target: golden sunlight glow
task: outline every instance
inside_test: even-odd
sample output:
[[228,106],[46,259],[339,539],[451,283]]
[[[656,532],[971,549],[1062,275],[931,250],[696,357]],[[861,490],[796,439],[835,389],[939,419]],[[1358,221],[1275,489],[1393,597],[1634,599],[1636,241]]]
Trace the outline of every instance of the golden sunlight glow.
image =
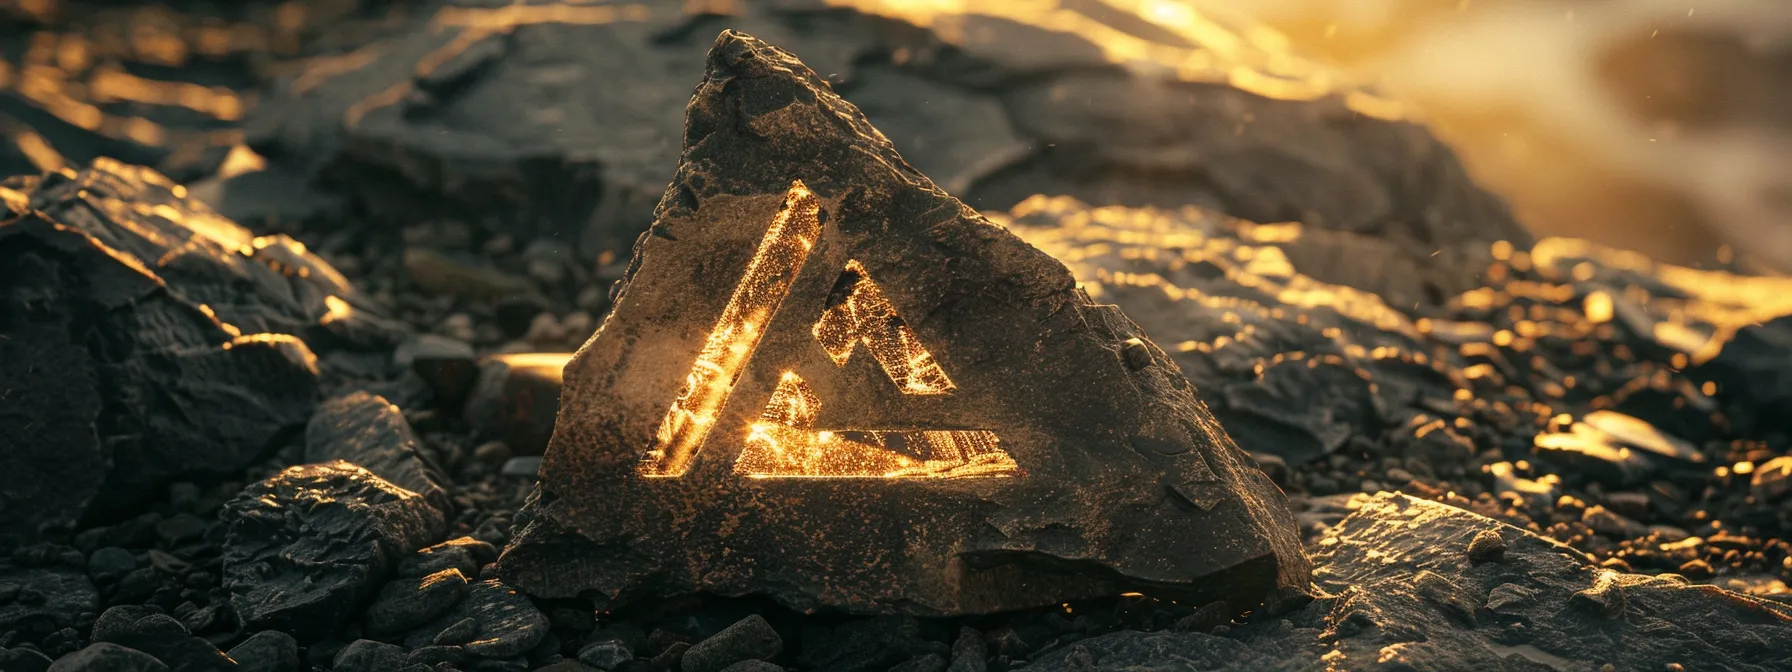
[[320,324],[327,325],[343,320],[352,319],[354,315],[354,309],[348,302],[334,295],[325,296],[324,302],[328,311],[319,320]]
[[793,372],[785,372],[759,420],[750,426],[746,444],[735,466],[735,473],[752,478],[959,478],[1012,476],[1019,470],[1011,457],[999,447],[995,433],[980,430],[898,431],[815,430],[813,426],[822,403],[802,378]]
[[966,27],[966,17],[991,17],[1054,32],[1075,35],[1093,44],[1109,62],[1166,71],[1182,81],[1222,83],[1265,97],[1288,100],[1310,100],[1343,93],[1346,105],[1359,114],[1390,120],[1404,116],[1400,103],[1357,88],[1334,71],[1294,55],[1290,39],[1263,23],[1222,16],[1177,0],[1102,0],[1109,10],[1138,19],[1175,37],[1180,43],[1149,39],[1102,20],[1097,13],[1085,12],[1082,7],[1092,4],[1067,0],[825,0],[829,4],[894,18],[932,29],[944,40],[963,46],[980,38]]
[[845,366],[858,344],[863,343],[888,376],[907,394],[936,395],[949,393],[955,387],[943,370],[904,321],[858,261],[849,262],[828,301],[828,307],[813,328],[814,336],[824,347],[836,365]]
[[1633,316],[1650,320],[1653,324],[1637,325],[1663,345],[1680,351],[1698,365],[1716,358],[1741,329],[1792,314],[1792,279],[1772,276],[1743,276],[1721,271],[1708,271],[1656,262],[1639,253],[1610,249],[1585,240],[1553,237],[1540,240],[1530,253],[1534,264],[1543,275],[1559,278],[1572,274],[1589,259],[1611,271],[1650,274],[1690,297],[1685,300],[1664,294],[1657,294],[1644,303],[1626,301],[1631,311],[1615,312],[1617,299],[1602,291],[1587,295],[1585,306],[1589,319]]
[[784,299],[820,233],[819,200],[798,180],[791,188],[689,373],[678,397],[660,425],[650,449],[639,466],[640,474],[651,477],[677,477],[686,473],[764,333],[764,329]]

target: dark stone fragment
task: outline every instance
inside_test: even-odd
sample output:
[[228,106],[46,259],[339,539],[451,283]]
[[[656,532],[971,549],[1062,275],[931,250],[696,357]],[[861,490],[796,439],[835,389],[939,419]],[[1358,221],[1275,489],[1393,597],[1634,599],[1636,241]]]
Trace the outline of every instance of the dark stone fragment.
[[538,475],[542,458],[538,456],[513,457],[505,462],[499,470],[500,474],[505,476],[526,477],[532,478]]
[[[1222,599],[1243,611],[1278,586],[1305,587],[1308,570],[1284,496],[1225,435],[1164,351],[1150,347],[1152,365],[1133,370],[1120,354],[1130,338],[1151,344],[1126,316],[1081,294],[1064,266],[971,211],[916,173],[860,114],[787,53],[740,33],[724,32],[712,48],[706,77],[688,107],[687,150],[651,235],[643,237],[607,324],[569,365],[560,425],[542,467],[541,496],[531,503],[499,567],[503,578],[543,598],[600,594],[613,607],[655,595],[763,593],[793,608],[930,615],[992,612],[1139,590],[1199,604]],[[791,285],[715,417],[740,431],[716,431],[704,451],[687,442],[665,478],[645,478],[638,471],[709,333],[741,278],[775,218],[815,229],[814,257],[789,269]],[[797,372],[822,401],[815,428],[877,426],[974,428],[997,437],[974,455],[952,457],[894,431],[843,437],[871,459],[904,465],[905,450],[944,466],[911,467],[909,476],[1007,475],[1001,478],[779,479],[742,478],[731,463],[786,372]],[[817,318],[873,284],[956,387],[948,400],[916,401],[865,347],[841,365],[816,346]],[[771,469],[847,469],[806,462]]]
[[1180,619],[1175,623],[1174,628],[1177,632],[1208,632],[1231,621],[1233,615],[1228,607],[1222,602],[1215,602],[1199,607],[1192,613]]
[[1622,584],[1614,574],[1602,574],[1595,579],[1593,586],[1574,592],[1568,601],[1570,605],[1604,618],[1617,618],[1622,616],[1627,607],[1627,602]]
[[0,670],[23,672],[44,672],[51,667],[52,660],[41,652],[30,648],[19,647],[10,649],[0,648]]
[[335,658],[348,643],[331,638],[309,644],[304,649],[304,656],[307,663],[312,669],[327,669],[331,667]]
[[252,627],[284,630],[306,641],[329,633],[357,612],[391,574],[400,557],[441,538],[443,515],[417,494],[391,484],[360,467],[339,461],[333,463],[293,467],[247,488],[226,506],[224,515],[230,526],[222,557],[224,582],[239,616]]
[[307,425],[305,460],[310,463],[325,463],[334,460],[342,460],[361,467],[390,483],[420,495],[439,510],[449,511],[448,498],[436,476],[419,455],[420,442],[399,409],[382,397],[365,392],[356,392],[321,403]]
[[530,668],[528,660],[520,655],[512,658],[500,659],[478,658],[470,659],[466,665],[467,672],[527,672]]
[[[73,528],[77,522],[118,519],[160,492],[170,479],[236,474],[262,456],[282,432],[303,422],[311,408],[318,370],[310,347],[291,334],[310,335],[327,311],[325,296],[362,300],[326,264],[298,250],[283,236],[260,239],[195,202],[174,196],[176,185],[154,171],[102,159],[71,177],[51,173],[26,190],[33,212],[0,223],[0,381],[32,393],[8,402],[10,412],[0,416],[0,505],[0,539],[30,538],[47,528]],[[305,279],[276,270],[274,266],[311,269]]]
[[481,566],[496,560],[498,550],[490,544],[470,537],[460,537],[421,549],[400,561],[398,571],[399,576],[420,577],[448,569],[457,569],[469,577],[477,575]]
[[459,646],[470,642],[477,636],[479,628],[479,622],[472,618],[462,618],[449,623],[433,636],[429,641],[436,645],[450,645]]
[[371,634],[399,633],[424,624],[440,616],[460,600],[465,591],[468,581],[459,569],[446,569],[422,578],[402,578],[391,581],[382,590],[364,616],[364,623]]
[[62,657],[48,668],[51,672],[166,672],[171,668],[154,656],[147,653],[115,644],[100,642]]
[[973,628],[961,628],[958,638],[954,641],[949,672],[986,672],[987,666],[988,648],[981,634]]
[[910,659],[894,667],[890,668],[889,672],[945,672],[948,664],[946,659],[938,654],[928,653]]
[[441,665],[457,666],[465,662],[468,657],[464,648],[459,646],[439,645],[429,645],[416,648],[409,653],[406,659],[407,663],[413,665],[420,664],[435,667]]
[[343,199],[338,195],[313,188],[304,174],[275,165],[264,169],[223,178],[213,177],[190,184],[188,190],[193,199],[207,204],[220,214],[235,221],[260,228],[277,223],[297,223],[340,217],[344,208]]
[[241,672],[298,672],[302,671],[298,642],[290,635],[281,631],[267,630],[255,634],[228,651],[229,657],[237,662]]
[[97,612],[99,608],[98,591],[82,569],[65,565],[33,568],[19,568],[0,561],[0,584],[12,586],[13,600],[0,600],[0,632],[25,631],[47,633],[76,624],[83,613]]
[[537,317],[546,311],[551,310],[551,305],[542,297],[530,295],[507,297],[496,304],[493,310],[496,324],[507,338],[515,339],[524,337]]
[[183,513],[162,520],[156,525],[157,532],[162,541],[170,546],[178,546],[184,543],[201,538],[206,532],[208,522],[190,514]]
[[[596,615],[588,603],[573,603],[545,604],[544,610],[554,630],[582,636],[596,629]],[[653,646],[644,636],[639,643],[646,646]]]
[[1470,560],[1476,563],[1502,560],[1508,546],[1497,530],[1489,529],[1477,533],[1470,541],[1466,548],[1466,552]]
[[563,660],[537,669],[536,672],[594,672],[598,669],[577,660]]
[[462,297],[471,300],[488,301],[532,291],[527,279],[497,270],[476,257],[420,247],[406,247],[403,256],[403,265],[410,279],[418,286],[428,292]]
[[550,633],[547,617],[526,597],[498,581],[490,580],[469,585],[465,598],[448,612],[431,623],[411,631],[406,637],[406,646],[414,648],[432,643],[440,645],[463,645],[470,656],[489,659],[506,659],[520,655],[536,647]]
[[333,662],[335,672],[384,672],[397,669],[406,665],[406,654],[402,648],[391,644],[363,639],[351,643],[338,653]]
[[732,664],[745,660],[763,660],[775,657],[784,650],[782,639],[763,617],[755,614],[742,619],[710,637],[694,645],[683,654],[680,669],[684,672],[718,672]]
[[514,455],[541,455],[553,434],[562,385],[562,371],[572,355],[552,353],[525,353],[489,356],[481,364],[477,381],[465,407],[465,420],[478,436],[502,441],[512,449]]
[[106,583],[119,580],[136,569],[136,562],[133,554],[126,549],[108,546],[96,550],[89,556],[87,566],[88,574],[95,582]]
[[654,655],[649,662],[657,670],[677,670],[681,668],[684,655],[693,647],[689,642],[675,641],[666,646],[664,650]]
[[[1125,631],[1084,640],[1046,653],[1028,665],[1026,669],[1041,672],[1093,672],[1097,670],[1117,670],[1182,669],[1221,672],[1247,672],[1276,669],[1301,670],[1323,670],[1325,665],[1316,658],[1324,651],[1294,649],[1284,652],[1272,650],[1261,651],[1234,639],[1209,634]],[[1310,656],[1311,663],[1297,657]]]
[[1658,471],[1657,458],[1653,458],[1645,451],[1629,449],[1610,436],[1577,422],[1572,432],[1538,433],[1534,439],[1534,445],[1539,458],[1559,466],[1565,472],[1585,475],[1608,486],[1619,487],[1630,487],[1646,482]]
[[100,614],[92,626],[92,639],[96,641],[111,641],[119,637],[128,636],[136,622],[149,616],[164,613],[158,608],[140,605],[121,605],[110,607]]
[[432,334],[418,334],[400,345],[394,354],[395,363],[416,372],[430,387],[438,407],[444,409],[458,409],[463,407],[465,400],[477,377],[478,369],[474,348],[466,342]]
[[578,659],[587,664],[602,670],[614,670],[624,663],[634,659],[634,653],[626,643],[614,640],[606,640],[589,643],[578,650]]
[[146,600],[162,586],[162,577],[153,567],[144,567],[132,571],[127,574],[119,581],[115,598],[120,602],[141,602]]
[[759,660],[743,660],[730,665],[720,670],[720,672],[785,672],[785,668],[776,664]]
[[94,628],[94,641],[111,643],[148,653],[172,669],[193,672],[234,671],[239,669],[236,663],[207,640],[193,636],[180,622],[168,615],[114,607],[101,616]]

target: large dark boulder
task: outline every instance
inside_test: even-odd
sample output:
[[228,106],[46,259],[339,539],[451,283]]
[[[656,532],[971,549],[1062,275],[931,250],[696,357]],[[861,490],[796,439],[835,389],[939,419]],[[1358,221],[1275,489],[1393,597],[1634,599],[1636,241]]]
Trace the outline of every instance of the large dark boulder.
[[1215,423],[1173,362],[1118,310],[1091,302],[1060,263],[993,225],[917,173],[860,113],[787,52],[740,33],[724,32],[717,40],[687,117],[686,152],[651,232],[641,238],[614,310],[597,336],[568,364],[554,438],[542,466],[542,489],[520,534],[499,563],[504,579],[539,597],[601,596],[614,605],[679,593],[764,594],[796,608],[933,615],[1001,611],[1141,588],[1244,610],[1277,589],[1304,590],[1307,569],[1283,495]]
[[0,537],[28,537],[46,529],[123,516],[174,478],[233,475],[265,454],[285,433],[302,425],[312,408],[319,372],[313,350],[297,336],[350,327],[354,319],[332,328],[332,302],[354,296],[328,266],[288,238],[259,238],[180,195],[180,188],[151,170],[103,160],[83,171],[8,181],[0,190],[8,210],[0,224],[0,394],[5,396],[0,426]]

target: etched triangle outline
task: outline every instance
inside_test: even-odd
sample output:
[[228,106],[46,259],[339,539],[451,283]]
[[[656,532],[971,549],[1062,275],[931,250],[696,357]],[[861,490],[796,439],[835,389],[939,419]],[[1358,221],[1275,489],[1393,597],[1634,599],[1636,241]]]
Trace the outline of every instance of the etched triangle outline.
[[[743,447],[735,458],[734,473],[752,479],[813,478],[958,478],[1014,476],[1020,471],[995,434],[988,430],[876,429],[818,429],[813,427],[823,402],[797,373],[785,370],[757,420],[744,427]],[[644,478],[677,478],[687,474],[714,434],[721,413],[820,237],[823,219],[818,198],[799,180],[795,180],[712,329],[636,470]],[[948,395],[957,387],[858,261],[850,259],[810,331],[814,340],[837,367],[844,367],[858,349],[865,349],[903,396]]]

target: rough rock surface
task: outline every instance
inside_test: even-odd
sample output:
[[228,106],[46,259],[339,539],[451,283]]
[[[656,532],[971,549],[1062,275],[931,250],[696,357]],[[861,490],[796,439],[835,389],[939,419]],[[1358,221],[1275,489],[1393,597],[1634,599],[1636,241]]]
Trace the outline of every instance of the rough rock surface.
[[[1386,492],[1353,500],[1356,511],[1325,533],[1317,544],[1315,580],[1329,593],[1286,619],[1249,624],[1227,634],[1122,632],[1086,640],[1050,653],[1025,669],[1047,672],[1079,670],[1456,669],[1516,670],[1685,669],[1774,670],[1792,663],[1792,608],[1709,586],[1696,586],[1675,575],[1645,576],[1604,569],[1568,546],[1448,505]],[[1471,556],[1470,549],[1490,532],[1503,540],[1506,550],[1497,558]]]
[[200,672],[235,672],[238,668],[235,662],[208,641],[195,636],[177,620],[168,615],[131,607],[115,607],[104,612],[93,626],[93,640],[122,646],[149,654],[173,670]]
[[524,595],[496,579],[468,585],[465,597],[450,611],[433,622],[412,631],[406,636],[405,645],[415,648],[430,644],[463,646],[468,655],[486,659],[506,659],[529,651],[549,635],[549,623],[546,616]]
[[[1066,193],[1100,205],[1205,205],[1259,221],[1301,220],[1312,226],[1393,241],[1402,261],[1458,284],[1472,280],[1475,267],[1451,264],[1451,258],[1498,240],[1529,241],[1500,199],[1474,186],[1452,152],[1420,125],[1368,117],[1349,106],[1345,90],[1314,100],[1283,100],[1111,62],[1091,38],[1002,18],[1016,10],[969,4],[963,16],[929,28],[815,2],[690,3],[660,0],[549,12],[546,0],[524,2],[536,11],[500,8],[474,0],[451,0],[419,13],[397,34],[364,47],[380,59],[299,72],[247,121],[248,142],[261,153],[320,178],[379,212],[478,212],[492,229],[583,240],[588,254],[633,236],[652,221],[653,196],[679,155],[680,118],[708,36],[725,27],[755,34],[800,54],[880,127],[910,163],[976,208],[1003,209],[1035,193]],[[1143,52],[1225,60],[1237,45],[1201,45],[1139,19],[1101,25],[1120,13],[1097,3],[1065,3],[1034,18],[1058,13],[1137,43]],[[1428,256],[1441,247],[1451,252],[1442,260]]]
[[467,578],[457,569],[446,569],[423,577],[398,579],[388,583],[366,612],[364,624],[369,631],[376,634],[400,633],[435,619],[454,606],[462,597],[467,586]]
[[360,466],[389,483],[416,493],[440,510],[448,511],[447,496],[433,470],[424,463],[418,451],[418,439],[400,410],[381,396],[362,391],[328,400],[318,406],[307,426],[305,460],[315,464],[341,460]]
[[227,656],[236,661],[243,672],[297,672],[302,669],[298,644],[295,638],[286,633],[270,630],[257,633],[229,650]]
[[66,566],[18,567],[0,560],[0,591],[9,594],[0,597],[0,632],[22,631],[44,633],[76,625],[84,613],[94,612],[99,606],[99,596],[92,581],[79,569]]
[[170,668],[154,656],[147,653],[115,644],[101,642],[94,644],[59,659],[47,669],[54,672],[167,672]]
[[[82,172],[8,181],[0,190],[9,211],[0,217],[0,392],[7,406],[0,414],[0,509],[0,538],[32,537],[45,528],[119,517],[179,476],[235,474],[270,450],[283,431],[302,424],[311,408],[318,370],[311,348],[285,330],[323,318],[323,295],[312,314],[294,298],[334,273],[290,240],[258,238],[177,195],[179,187],[153,171],[102,160]],[[290,278],[274,267],[312,269],[307,279]]]
[[[1191,207],[1177,210],[1096,208],[1069,199],[1038,197],[997,218],[1028,242],[1070,263],[1080,282],[1099,299],[1117,304],[1165,343],[1228,431],[1250,450],[1272,453],[1297,466],[1352,447],[1385,457],[1408,459],[1407,467],[1442,478],[1479,448],[1515,440],[1520,425],[1558,436],[1514,446],[1520,457],[1531,453],[1612,486],[1627,486],[1705,467],[1704,442],[1782,430],[1781,419],[1756,415],[1756,401],[1785,399],[1787,385],[1758,354],[1787,338],[1782,312],[1792,308],[1764,298],[1782,290],[1780,281],[1650,264],[1623,253],[1568,239],[1546,239],[1527,252],[1505,247],[1489,274],[1501,279],[1427,309],[1319,279],[1308,273],[1317,262],[1301,256],[1316,231],[1295,225],[1262,225]],[[1359,254],[1356,268],[1387,268],[1386,257]],[[1551,418],[1564,412],[1582,420],[1557,427]],[[1718,404],[1716,390],[1741,403]]]
[[293,467],[247,488],[226,507],[225,517],[230,526],[223,557],[223,583],[239,616],[251,626],[284,630],[306,640],[328,633],[358,614],[403,556],[440,539],[443,531],[442,514],[419,495],[392,484],[353,464],[338,462]]
[[[978,216],[909,167],[856,110],[789,54],[745,35],[723,32],[689,110],[686,155],[651,233],[642,237],[614,313],[567,369],[567,386],[533,518],[500,562],[503,577],[535,595],[564,598],[595,590],[616,603],[685,592],[763,593],[796,608],[937,614],[998,611],[1143,588],[1246,609],[1277,587],[1304,588],[1307,570],[1283,496],[1212,420],[1172,361],[1115,309],[1090,302],[1063,266]],[[734,362],[735,388],[694,411],[745,434],[763,406],[785,441],[809,441],[809,429],[888,430],[815,450],[795,464],[752,465],[733,431],[716,430],[707,441],[660,440],[661,467],[645,462],[659,426],[685,383],[712,325],[730,325],[727,288],[737,285],[762,322],[727,327],[766,335]],[[823,310],[878,327],[822,336]],[[908,474],[914,478],[747,478],[740,473],[776,476]],[[907,428],[960,430],[930,451],[918,444],[939,441]],[[807,262],[779,244],[815,248]],[[783,290],[764,288],[765,277],[789,278]],[[816,346],[844,338],[845,355]],[[803,408],[773,412],[780,397]],[[781,445],[749,442],[771,457]]]

